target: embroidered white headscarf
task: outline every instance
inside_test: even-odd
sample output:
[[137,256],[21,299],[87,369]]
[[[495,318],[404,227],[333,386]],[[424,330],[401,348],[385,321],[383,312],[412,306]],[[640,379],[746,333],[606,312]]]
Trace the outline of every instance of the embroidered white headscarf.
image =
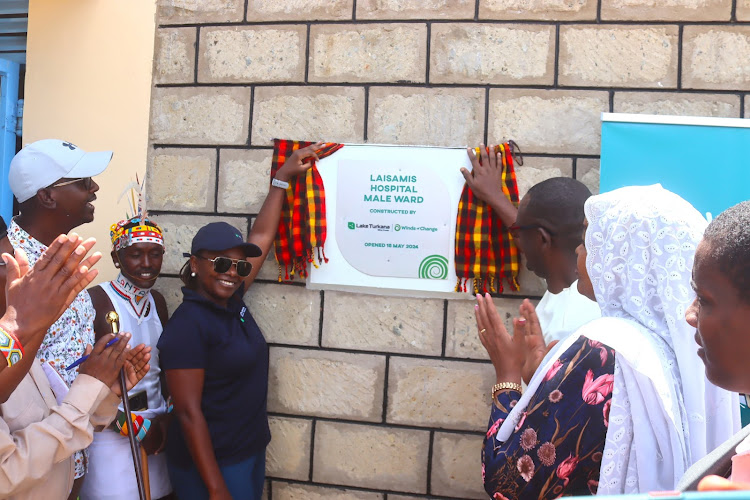
[[598,494],[620,494],[672,489],[688,467],[739,430],[739,405],[737,396],[719,388],[707,381],[694,339],[695,330],[686,323],[683,314],[694,298],[690,282],[694,253],[707,224],[700,214],[685,200],[658,185],[643,187],[628,187],[592,197],[585,203],[585,214],[588,221],[585,244],[588,253],[586,267],[603,317],[584,326],[550,352],[531,381],[528,389],[498,432],[498,440],[505,441],[512,432],[518,417],[553,362],[581,335],[606,344],[616,351],[614,386],[607,433],[601,467]]

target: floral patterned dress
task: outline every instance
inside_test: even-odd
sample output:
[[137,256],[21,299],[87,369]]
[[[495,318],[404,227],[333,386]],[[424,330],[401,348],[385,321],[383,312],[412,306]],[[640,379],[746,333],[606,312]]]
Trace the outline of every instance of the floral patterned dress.
[[[67,384],[71,385],[78,373],[78,368],[68,371],[64,369],[83,355],[87,344],[94,344],[93,322],[95,317],[95,312],[88,292],[84,290],[78,294],[71,304],[55,323],[50,327],[37,353],[36,357],[43,363],[47,362],[55,369]],[[48,247],[30,235],[13,220],[8,229],[8,239],[13,247],[23,249],[28,257],[29,264],[32,268]],[[85,450],[77,452],[74,456],[76,478],[83,476],[86,470],[85,455]]]
[[552,499],[562,496],[595,494],[598,486],[599,472],[608,424],[614,375],[615,352],[601,343],[580,336],[554,363],[533,396],[514,431],[505,443],[498,442],[495,434],[521,395],[518,391],[502,391],[496,395],[482,452],[482,470],[485,489],[493,500],[534,499]]

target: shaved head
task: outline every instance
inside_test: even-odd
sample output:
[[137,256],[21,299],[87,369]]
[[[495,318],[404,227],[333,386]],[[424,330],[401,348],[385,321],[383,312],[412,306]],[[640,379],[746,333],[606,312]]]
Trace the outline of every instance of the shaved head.
[[[585,202],[591,195],[590,190],[580,181],[566,177],[554,177],[541,182],[533,186],[524,198],[529,198],[524,211],[524,220],[540,222],[557,234],[563,237],[563,242],[569,240],[574,249],[580,241],[583,226],[584,214],[583,207]],[[573,236],[566,239],[565,236]]]
[[745,201],[731,207],[717,216],[708,226],[704,234],[704,239],[709,245],[710,257],[714,259],[721,271],[736,289],[740,297],[750,303],[750,201]]

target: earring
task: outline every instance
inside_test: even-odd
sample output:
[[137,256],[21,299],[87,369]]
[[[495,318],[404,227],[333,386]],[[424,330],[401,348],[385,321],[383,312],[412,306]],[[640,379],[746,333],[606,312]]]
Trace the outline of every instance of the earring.
[[196,273],[194,272],[192,272],[191,275],[191,277],[194,277],[192,278],[196,277]]
[[119,269],[120,267],[119,263],[115,263],[114,266]]

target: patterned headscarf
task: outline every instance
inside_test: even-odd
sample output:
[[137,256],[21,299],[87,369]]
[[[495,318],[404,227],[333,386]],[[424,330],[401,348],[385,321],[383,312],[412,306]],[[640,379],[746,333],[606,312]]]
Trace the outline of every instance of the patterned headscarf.
[[[705,220],[690,203],[658,185],[643,187],[628,187],[588,198],[584,210],[589,225],[586,232],[587,268],[603,317],[622,318],[635,322],[654,337],[653,345],[662,345],[662,365],[671,375],[677,386],[671,402],[675,427],[683,441],[685,466],[689,466],[730,437],[735,430],[738,407],[736,398],[707,381],[694,338],[695,330],[685,321],[685,312],[696,296],[690,283],[695,252],[707,224]],[[606,487],[607,483],[626,483],[628,471],[642,477],[656,472],[640,470],[634,460],[624,460],[629,467],[606,468],[606,459],[602,464],[602,485]],[[617,416],[617,406],[624,415],[633,411],[633,405],[627,408],[617,404],[615,393],[610,421]],[[618,449],[621,444],[609,432],[605,448]],[[668,409],[670,402],[665,400],[666,394],[659,394]],[[632,429],[636,443],[638,429]],[[675,468],[682,467],[675,458]],[[636,360],[628,360],[636,367]]]
[[155,243],[164,247],[164,240],[161,228],[153,221],[140,215],[137,215],[128,219],[121,220],[110,227],[110,235],[113,250],[118,251],[137,243]]
[[[520,267],[520,256],[509,230],[493,212],[490,206],[476,197],[466,183],[460,198],[457,213],[455,243],[455,267],[457,278],[455,290],[473,293],[503,291],[503,281],[507,281],[512,291],[520,290],[517,278]],[[501,153],[502,163],[502,192],[517,208],[519,201],[519,197],[511,148],[515,145],[511,142],[496,146],[495,153]],[[478,146],[475,150],[476,158],[481,158]],[[467,288],[467,282],[471,282],[473,286]]]
[[683,342],[688,342],[691,361],[695,354],[694,329],[685,322],[685,311],[695,297],[690,282],[694,255],[707,223],[695,208],[682,198],[658,185],[642,187],[628,187],[591,197],[585,204],[584,209],[588,225],[585,244],[587,252],[586,266],[603,316],[629,318],[658,335],[674,350]]

